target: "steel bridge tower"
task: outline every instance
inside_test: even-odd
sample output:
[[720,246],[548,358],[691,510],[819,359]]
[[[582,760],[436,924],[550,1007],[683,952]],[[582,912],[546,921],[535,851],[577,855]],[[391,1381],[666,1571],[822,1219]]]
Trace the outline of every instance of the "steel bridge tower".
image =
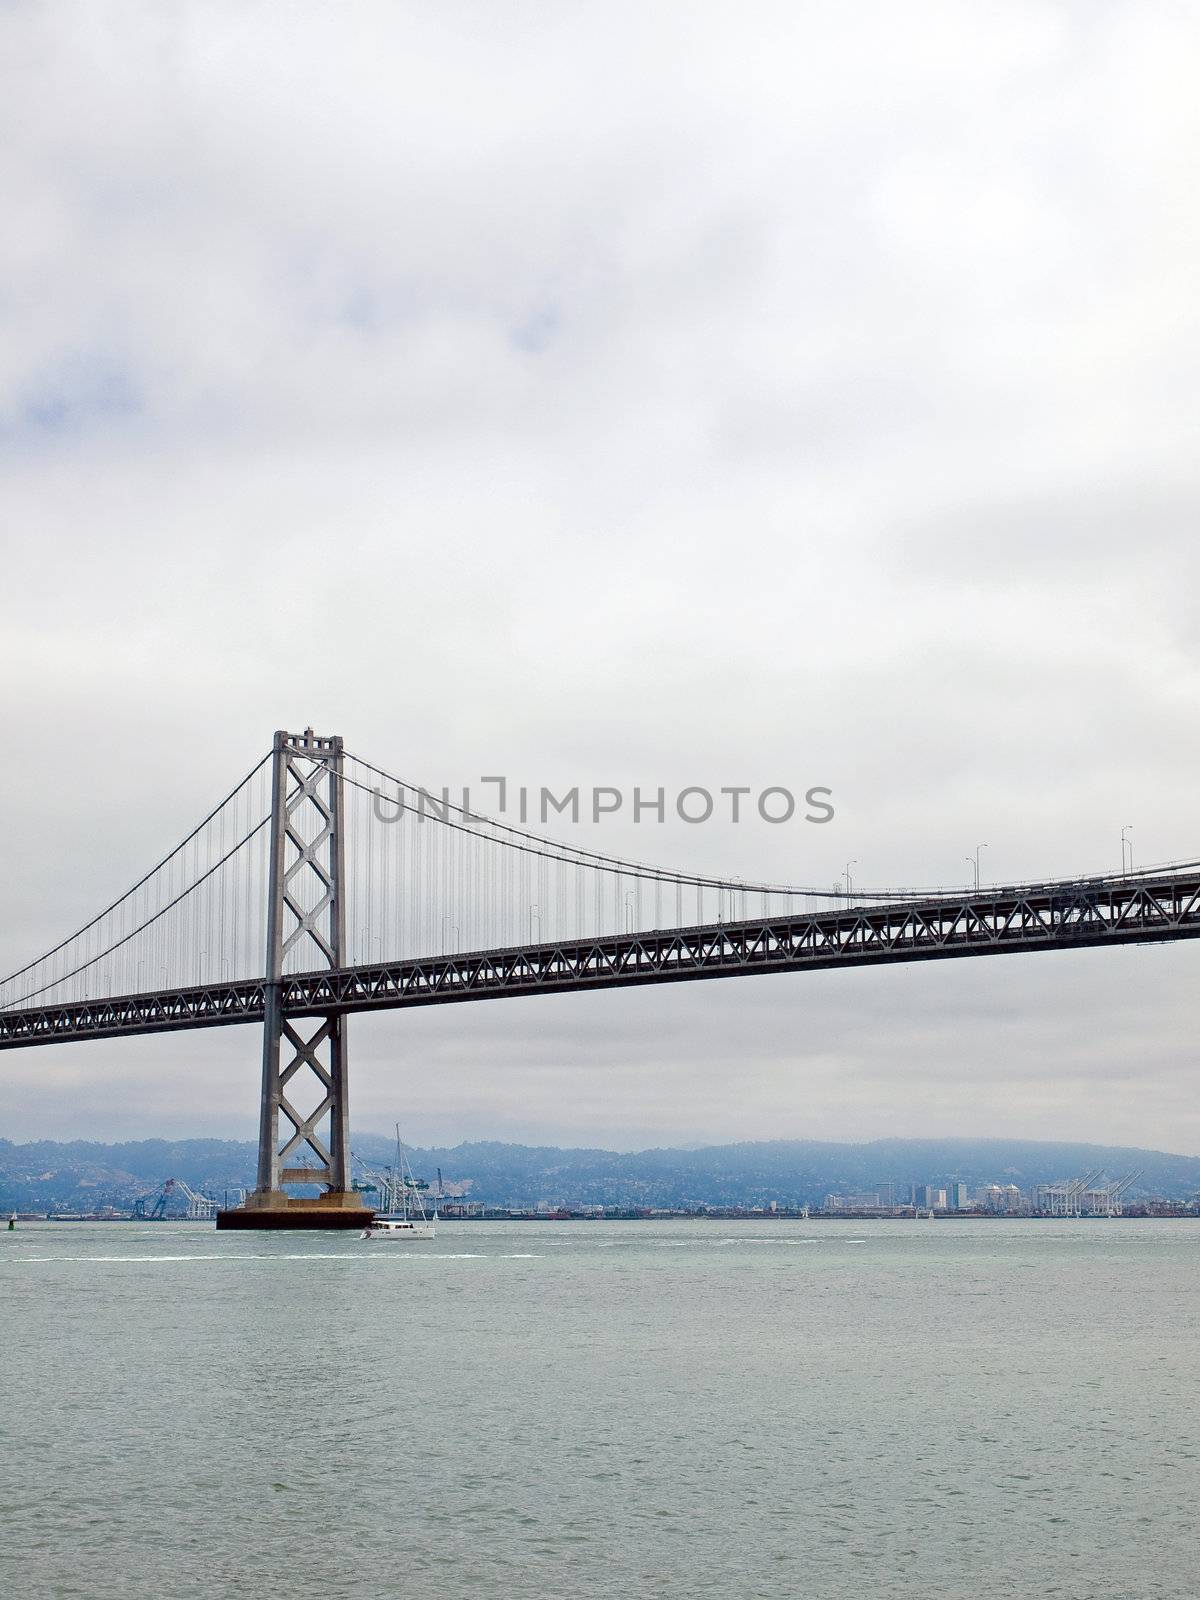
[[[330,1012],[306,1024],[283,1015],[282,992],[285,971],[341,968],[346,952],[345,812],[343,802],[343,743],[340,736],[320,736],[309,728],[299,735],[277,730],[273,739],[262,1076],[257,1183],[239,1210],[222,1212],[217,1225],[231,1228],[356,1227],[369,1215],[351,1181],[346,1020],[340,1012]],[[298,1199],[285,1193],[288,1184],[324,1185],[317,1199]]]

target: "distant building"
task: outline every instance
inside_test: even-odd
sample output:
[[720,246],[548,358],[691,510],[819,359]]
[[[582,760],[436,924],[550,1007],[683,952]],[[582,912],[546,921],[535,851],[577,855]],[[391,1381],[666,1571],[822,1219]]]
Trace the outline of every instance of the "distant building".
[[955,1210],[962,1210],[969,1209],[971,1204],[967,1185],[961,1182],[956,1182],[949,1185],[948,1196],[948,1209]]
[[832,1210],[843,1211],[867,1211],[880,1209],[880,1198],[878,1192],[865,1192],[846,1195],[834,1194],[826,1195],[823,1208],[828,1211]]

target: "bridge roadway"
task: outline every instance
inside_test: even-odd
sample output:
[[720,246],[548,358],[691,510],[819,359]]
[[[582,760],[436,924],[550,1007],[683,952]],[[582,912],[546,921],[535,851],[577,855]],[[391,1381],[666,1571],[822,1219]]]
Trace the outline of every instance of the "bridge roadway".
[[[646,984],[975,956],[1166,941],[1200,936],[1200,865],[1125,878],[1076,880],[700,926],[386,962],[284,976],[281,1007],[285,1017],[346,1013]],[[0,1049],[263,1021],[266,984],[260,978],[0,1011]]]

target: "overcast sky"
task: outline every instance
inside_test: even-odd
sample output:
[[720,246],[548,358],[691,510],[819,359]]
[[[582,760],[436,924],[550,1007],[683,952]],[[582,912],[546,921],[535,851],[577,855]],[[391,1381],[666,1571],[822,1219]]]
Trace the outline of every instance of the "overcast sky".
[[[435,787],[500,772],[529,783],[828,785],[838,813],[830,825],[581,825],[578,841],[689,869],[830,884],[852,857],[858,883],[961,883],[979,843],[985,880],[1118,868],[1124,823],[1140,864],[1200,856],[1197,623],[1200,12],[1150,0],[693,5],[396,3],[314,6],[204,3],[6,5],[0,14],[0,471],[3,483],[4,971],[43,950],[131,882],[255,761],[279,725],[342,733],[352,748]],[[624,1146],[750,1138],[943,1134],[1084,1137],[1200,1152],[1195,947],[1183,945],[728,982],[436,1009],[351,1022],[355,1122],[425,1142],[487,1137]],[[257,1110],[258,1034],[232,1029],[0,1055],[0,1136],[251,1135]]]

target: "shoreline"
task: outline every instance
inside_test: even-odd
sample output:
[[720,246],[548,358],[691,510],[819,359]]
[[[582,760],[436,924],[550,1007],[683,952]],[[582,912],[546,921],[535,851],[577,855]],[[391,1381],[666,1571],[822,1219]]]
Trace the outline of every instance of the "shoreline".
[[[604,1215],[569,1212],[496,1211],[480,1216],[438,1216],[439,1221],[450,1224],[506,1223],[511,1222],[601,1224],[675,1221],[686,1222],[756,1223],[801,1222],[816,1224],[882,1222],[949,1222],[1096,1223],[1174,1221],[1200,1221],[1200,1214],[1194,1211],[1134,1212],[1117,1215],[1089,1214],[1066,1216],[1037,1213],[939,1212],[918,1217],[911,1212],[860,1212],[856,1213],[708,1211],[700,1212],[664,1210],[622,1212]],[[215,1226],[215,1220],[182,1216],[150,1218],[128,1215],[70,1214],[15,1214],[16,1228],[49,1224],[136,1224],[144,1226]]]

